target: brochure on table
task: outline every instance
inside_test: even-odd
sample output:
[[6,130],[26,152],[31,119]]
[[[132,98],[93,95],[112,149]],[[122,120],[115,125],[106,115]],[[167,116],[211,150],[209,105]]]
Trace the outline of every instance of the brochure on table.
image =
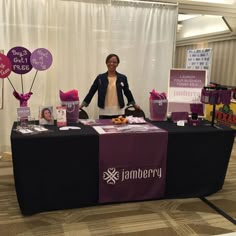
[[35,125],[35,120],[31,116],[30,108],[28,107],[21,107],[17,108],[17,124],[16,131],[22,134],[31,134],[35,133],[48,131],[49,130],[44,127],[39,125]]
[[151,124],[147,123],[148,124],[133,124],[115,125],[111,125],[93,126],[93,127],[99,134],[103,134],[118,133],[130,133],[147,132],[162,132],[162,130],[155,126]]

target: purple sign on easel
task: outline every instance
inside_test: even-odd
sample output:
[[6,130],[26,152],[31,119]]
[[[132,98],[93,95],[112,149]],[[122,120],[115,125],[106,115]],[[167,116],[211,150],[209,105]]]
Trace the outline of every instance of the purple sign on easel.
[[42,71],[47,69],[51,66],[52,62],[52,55],[47,49],[43,48],[39,48],[32,52],[30,60],[33,67],[37,70]]
[[32,70],[32,66],[30,60],[31,52],[27,49],[23,47],[15,47],[11,49],[8,51],[7,56],[11,62],[12,66],[12,71],[16,73],[17,74],[25,74]]
[[9,76],[12,70],[12,66],[10,61],[7,56],[4,56],[6,55],[0,53],[0,78],[3,79]]

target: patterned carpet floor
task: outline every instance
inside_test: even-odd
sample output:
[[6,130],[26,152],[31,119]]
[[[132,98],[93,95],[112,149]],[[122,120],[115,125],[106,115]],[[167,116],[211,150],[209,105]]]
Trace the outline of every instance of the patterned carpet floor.
[[227,235],[231,236],[236,235],[236,146],[235,143],[232,153],[223,189],[212,195],[204,198],[176,199],[149,201],[130,203],[115,204],[92,207],[41,213],[26,217],[21,214],[18,204],[15,192],[12,164],[11,158],[2,158],[0,161],[0,236],[86,236],[178,236],[192,236],[199,235],[203,236],[212,235]]

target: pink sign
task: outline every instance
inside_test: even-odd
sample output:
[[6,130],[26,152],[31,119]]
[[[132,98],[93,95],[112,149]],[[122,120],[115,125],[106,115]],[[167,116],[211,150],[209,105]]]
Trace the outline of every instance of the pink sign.
[[3,79],[9,76],[12,70],[12,66],[10,61],[7,56],[4,56],[6,55],[0,53],[0,78]]
[[52,62],[52,55],[47,49],[43,48],[39,48],[32,52],[30,60],[33,67],[37,70],[42,71],[47,69],[51,66]]

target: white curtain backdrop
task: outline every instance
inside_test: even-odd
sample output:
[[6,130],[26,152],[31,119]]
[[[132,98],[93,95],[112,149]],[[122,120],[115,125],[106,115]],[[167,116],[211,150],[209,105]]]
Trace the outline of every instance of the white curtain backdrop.
[[[59,95],[59,89],[65,92],[72,89],[78,89],[81,102],[83,100],[97,74],[101,73],[106,71],[105,59],[108,54],[113,53],[118,54],[121,60],[118,71],[127,75],[131,90],[137,102],[149,118],[149,92],[154,88],[160,92],[167,91],[169,71],[173,64],[177,19],[177,5],[161,4],[148,2],[104,0],[97,1],[93,0],[0,0],[0,50],[3,49],[5,54],[13,47],[21,46],[33,51],[38,48],[46,48],[53,54],[53,64],[47,71],[38,71],[32,90],[33,94],[28,103],[33,117],[38,118],[38,109],[40,105],[51,105],[56,106],[60,104]],[[3,108],[0,112],[0,152],[11,151],[10,142],[10,134],[13,122],[17,120],[16,108],[19,107],[19,101],[12,96],[13,89],[8,79],[4,79],[4,91]],[[36,71],[32,69],[29,73],[23,75],[23,82],[24,92],[29,92]],[[95,96],[87,110],[90,118],[98,118],[97,97]],[[18,92],[21,92],[21,76],[12,72],[8,77]]]

